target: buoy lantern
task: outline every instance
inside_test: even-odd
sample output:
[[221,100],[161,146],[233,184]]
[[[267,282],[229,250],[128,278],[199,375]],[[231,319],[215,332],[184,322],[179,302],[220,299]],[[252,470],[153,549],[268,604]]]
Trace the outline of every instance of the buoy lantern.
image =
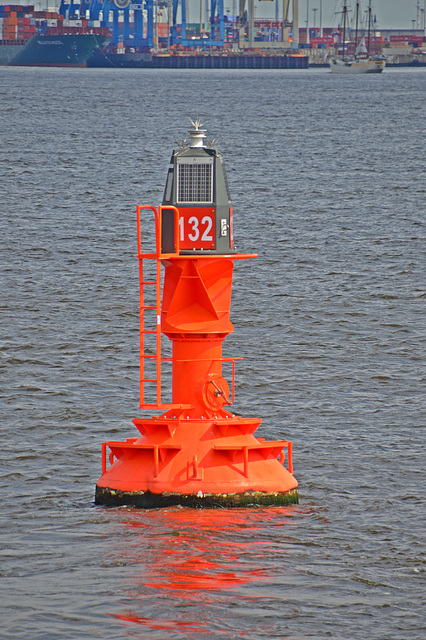
[[[132,420],[141,435],[123,441],[109,441],[102,445],[102,475],[96,486],[96,503],[113,506],[126,505],[149,508],[180,504],[192,507],[232,507],[254,505],[298,503],[298,483],[292,474],[292,443],[286,440],[266,441],[253,435],[261,422],[261,418],[245,418],[235,415],[227,409],[234,399],[236,358],[223,358],[222,341],[234,329],[230,319],[232,280],[234,261],[256,257],[256,254],[239,254],[233,243],[233,211],[222,154],[212,145],[205,144],[205,131],[199,122],[195,122],[189,132],[189,143],[184,142],[172,154],[162,206],[137,205],[138,252],[140,281],[140,382],[141,408],[163,411],[162,415]],[[162,334],[172,341],[172,396],[170,404],[162,402],[161,373],[165,358],[161,355]],[[155,252],[143,254],[141,238],[146,215],[154,216],[156,240]],[[155,280],[145,277],[147,260],[155,263]],[[222,371],[224,363],[232,370],[232,380],[226,380]],[[155,353],[145,347],[149,338],[155,339]],[[148,300],[147,290],[154,290],[154,304]],[[154,402],[147,402],[148,392],[154,388]],[[155,374],[147,373],[153,363]],[[165,281],[161,287],[162,268]],[[154,325],[148,320],[155,315]]]

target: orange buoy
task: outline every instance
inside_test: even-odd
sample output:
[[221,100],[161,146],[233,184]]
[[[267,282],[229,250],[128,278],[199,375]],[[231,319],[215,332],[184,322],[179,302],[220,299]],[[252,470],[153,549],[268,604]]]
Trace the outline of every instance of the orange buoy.
[[[96,486],[96,503],[110,505],[131,505],[147,508],[178,504],[195,507],[244,506],[255,504],[286,504],[298,502],[298,484],[293,475],[292,458],[292,443],[286,440],[269,441],[253,436],[262,419],[238,417],[225,408],[233,403],[235,359],[222,357],[222,342],[233,329],[230,319],[231,292],[234,261],[257,256],[253,254],[238,254],[233,243],[232,205],[221,152],[204,144],[205,131],[197,121],[189,132],[191,141],[173,152],[163,203],[158,209],[148,206],[137,206],[138,254],[140,268],[141,408],[166,411],[159,416],[132,420],[141,435],[123,441],[108,441],[102,446],[102,475]],[[172,341],[172,399],[170,404],[162,401],[161,371],[164,360],[161,354],[161,334]],[[143,224],[141,217],[148,212],[154,213],[156,248],[154,253],[143,253],[141,239]],[[145,261],[155,261],[155,280],[145,279]],[[223,374],[223,363],[232,363],[232,381],[227,381]],[[155,304],[147,304],[146,291],[155,288]],[[147,390],[155,386],[155,402],[146,402]],[[155,337],[155,353],[146,349],[146,339]],[[154,377],[148,377],[149,364],[154,364]],[[153,313],[156,317],[154,326],[148,325]],[[164,267],[164,284],[161,288],[161,271]]]

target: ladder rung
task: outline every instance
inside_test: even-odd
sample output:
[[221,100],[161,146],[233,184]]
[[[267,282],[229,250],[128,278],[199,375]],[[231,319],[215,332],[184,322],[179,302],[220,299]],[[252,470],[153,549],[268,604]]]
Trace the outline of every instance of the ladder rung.
[[151,334],[155,334],[158,332],[155,330],[143,330],[142,333]]
[[156,305],[150,306],[145,305],[140,308],[145,309],[156,309],[157,307]]
[[141,382],[157,382],[157,379],[142,379]]
[[157,284],[156,281],[145,281],[147,282],[142,282],[143,285],[155,285]]

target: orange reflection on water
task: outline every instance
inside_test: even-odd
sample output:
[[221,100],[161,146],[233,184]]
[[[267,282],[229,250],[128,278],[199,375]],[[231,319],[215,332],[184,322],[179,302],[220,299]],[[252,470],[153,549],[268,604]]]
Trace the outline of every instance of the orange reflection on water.
[[110,614],[115,619],[140,625],[155,630],[168,630],[170,631],[180,629],[186,633],[193,633],[203,631],[203,625],[199,622],[170,619],[153,619],[135,615],[131,613],[125,614]]
[[[206,626],[221,623],[215,617],[230,601],[244,597],[244,589],[247,585],[265,582],[270,577],[271,565],[265,566],[265,554],[271,556],[271,548],[276,544],[275,538],[264,534],[274,529],[291,526],[291,517],[294,507],[223,510],[206,509],[198,510],[177,507],[153,511],[131,510],[116,511],[120,518],[120,562],[134,569],[132,582],[124,589],[125,611],[110,614],[116,619],[153,630],[180,630],[186,634],[206,632]],[[245,636],[243,629],[236,635]],[[285,538],[287,534],[281,530],[281,536]],[[197,614],[190,617],[189,612]]]

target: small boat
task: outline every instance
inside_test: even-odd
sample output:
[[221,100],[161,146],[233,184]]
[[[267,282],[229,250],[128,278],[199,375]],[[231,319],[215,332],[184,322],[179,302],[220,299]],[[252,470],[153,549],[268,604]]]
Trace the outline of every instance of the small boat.
[[360,58],[346,59],[341,60],[333,58],[329,62],[331,73],[381,73],[385,67],[386,63],[385,59],[380,58],[376,59],[368,57],[363,59]]
[[343,53],[342,58],[332,57],[329,62],[330,69],[332,73],[381,73],[384,69],[386,65],[385,57],[379,56],[370,56],[369,51],[371,16],[371,0],[370,0],[368,14],[368,44],[366,44],[364,35],[358,44],[358,31],[359,3],[357,1],[356,10],[356,32],[355,39],[356,47],[354,56],[346,56],[346,21],[348,9],[346,2],[344,3],[342,12],[343,14]]

